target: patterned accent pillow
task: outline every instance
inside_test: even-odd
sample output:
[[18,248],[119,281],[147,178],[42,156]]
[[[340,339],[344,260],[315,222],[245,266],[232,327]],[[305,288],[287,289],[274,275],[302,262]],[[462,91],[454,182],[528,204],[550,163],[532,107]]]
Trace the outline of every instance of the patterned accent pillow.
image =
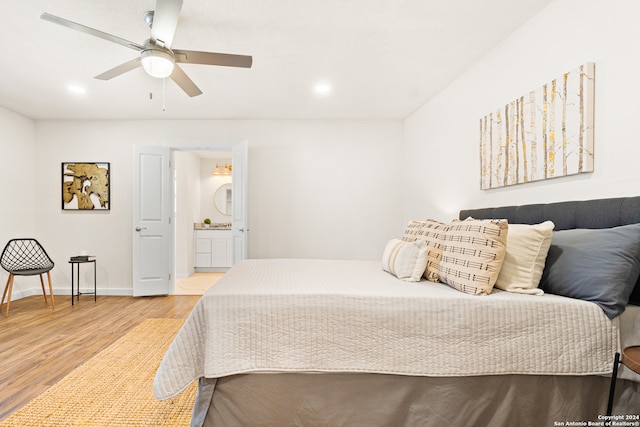
[[424,275],[426,279],[435,282],[439,281],[438,271],[442,255],[442,245],[444,241],[444,237],[449,225],[433,220],[420,221],[420,220],[409,221],[403,237],[403,241],[412,242],[418,240],[427,244],[427,266]]
[[408,281],[420,281],[426,267],[427,261],[427,248],[425,244],[419,241],[411,242],[406,242],[395,238],[390,239],[385,248],[382,259],[382,266],[384,270],[394,275],[400,279]]
[[469,219],[464,221],[455,221],[449,227],[445,235],[442,250],[442,259],[439,269],[440,281],[456,289],[466,293],[478,295],[486,295],[490,294],[497,279],[506,253],[506,243],[508,228],[507,220],[483,220]]

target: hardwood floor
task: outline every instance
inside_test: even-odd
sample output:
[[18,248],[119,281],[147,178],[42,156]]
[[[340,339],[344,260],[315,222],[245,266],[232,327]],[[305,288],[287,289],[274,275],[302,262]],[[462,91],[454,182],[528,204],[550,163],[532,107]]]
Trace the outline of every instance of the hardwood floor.
[[70,295],[55,296],[55,310],[51,310],[51,304],[46,305],[43,296],[39,295],[12,301],[8,318],[4,317],[6,304],[0,313],[0,420],[39,395],[71,371],[108,346],[144,320],[150,318],[187,318],[200,295],[145,297],[139,298],[98,296],[96,303],[92,296],[84,295],[72,307]]
[[197,272],[186,278],[181,278],[176,280],[174,294],[177,295],[201,295],[225,275],[225,272]]

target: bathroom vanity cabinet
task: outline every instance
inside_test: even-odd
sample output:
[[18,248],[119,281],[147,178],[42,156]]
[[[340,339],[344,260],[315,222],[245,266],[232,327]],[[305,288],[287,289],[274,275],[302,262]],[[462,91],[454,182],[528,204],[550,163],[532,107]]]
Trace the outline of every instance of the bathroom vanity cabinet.
[[195,232],[195,251],[196,255],[195,264],[195,268],[226,268],[232,266],[232,258],[233,254],[232,247],[232,233],[230,229],[197,229]]

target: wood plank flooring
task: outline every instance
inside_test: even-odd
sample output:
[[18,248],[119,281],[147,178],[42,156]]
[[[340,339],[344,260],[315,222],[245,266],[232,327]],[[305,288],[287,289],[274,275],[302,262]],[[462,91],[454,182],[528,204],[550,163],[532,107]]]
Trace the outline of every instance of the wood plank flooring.
[[226,274],[223,272],[196,272],[187,278],[176,279],[174,293],[176,295],[202,295],[212,286]]
[[57,382],[71,371],[108,346],[144,320],[150,318],[187,318],[200,295],[144,297],[140,298],[99,296],[96,303],[90,295],[81,296],[80,301],[71,306],[71,296],[55,296],[55,310],[45,303],[42,294],[12,301],[8,319],[5,315],[5,305],[0,314],[0,420],[25,404]]

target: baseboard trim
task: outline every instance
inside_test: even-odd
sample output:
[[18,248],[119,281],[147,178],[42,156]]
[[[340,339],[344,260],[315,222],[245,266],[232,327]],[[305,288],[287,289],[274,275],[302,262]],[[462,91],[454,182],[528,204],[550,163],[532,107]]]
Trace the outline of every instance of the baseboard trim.
[[198,267],[195,269],[195,273],[225,273],[229,271],[230,267]]
[[[97,296],[133,296],[133,289],[117,288],[115,289],[111,288],[107,289],[97,288]],[[30,289],[12,292],[11,299],[12,301],[35,295],[42,295],[42,290],[39,288]],[[54,288],[54,296],[71,296],[71,289],[70,288]],[[86,295],[93,292],[93,288],[81,288],[80,290],[81,294]],[[49,295],[48,288],[47,290],[47,296]]]

